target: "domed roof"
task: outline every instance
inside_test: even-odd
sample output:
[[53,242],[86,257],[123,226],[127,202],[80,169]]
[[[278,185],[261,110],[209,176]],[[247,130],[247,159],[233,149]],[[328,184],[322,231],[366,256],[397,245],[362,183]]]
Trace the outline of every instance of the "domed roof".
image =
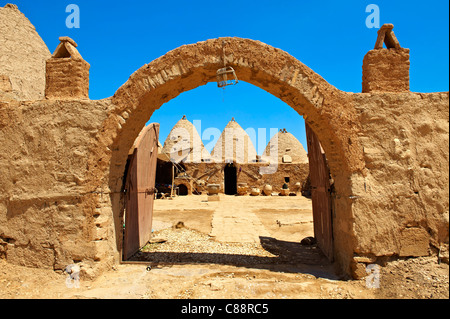
[[45,70],[46,60],[50,58],[51,54],[48,48],[31,23],[19,10],[16,5],[7,4],[3,7],[0,7],[0,75],[5,83],[10,87],[11,92],[17,99],[24,100],[36,100],[44,98],[45,86]]
[[261,157],[262,161],[270,162],[271,158],[275,157],[278,159],[278,163],[308,163],[308,156],[303,146],[294,135],[286,131],[286,129],[281,129],[277,134],[273,136],[266,147],[265,151]]
[[216,143],[211,153],[213,160],[217,162],[222,162],[251,163],[256,161],[257,152],[249,136],[236,121],[232,118],[223,131]]
[[165,141],[161,152],[168,154],[173,162],[194,162],[209,161],[211,157],[209,153],[204,146],[198,133],[194,125],[184,117],[178,121],[172,129]]

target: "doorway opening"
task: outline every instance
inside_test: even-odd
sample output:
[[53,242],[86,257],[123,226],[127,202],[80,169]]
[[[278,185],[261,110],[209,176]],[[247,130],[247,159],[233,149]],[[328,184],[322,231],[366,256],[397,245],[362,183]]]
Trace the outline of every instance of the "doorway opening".
[[187,196],[188,194],[188,190],[187,186],[183,184],[179,184],[178,187],[178,195],[181,196]]
[[230,163],[225,166],[224,171],[224,184],[225,194],[228,195],[236,195],[237,193],[237,170],[236,166],[232,163]]
[[[155,202],[153,235],[157,238],[179,238],[180,242],[175,251],[168,242],[144,245],[138,254],[132,257],[129,261],[141,261],[164,262],[169,260],[184,263],[188,261],[199,263],[217,260],[217,264],[234,264],[242,261],[257,268],[257,263],[303,263],[326,266],[333,255],[332,247],[331,212],[322,220],[320,216],[332,208],[328,205],[316,205],[313,201],[329,200],[328,186],[320,184],[327,179],[322,176],[320,181],[313,180],[314,190],[306,190],[304,186],[311,171],[310,164],[314,165],[317,172],[328,172],[327,164],[323,150],[311,129],[307,131],[302,117],[297,114],[291,113],[292,109],[287,105],[281,104],[276,109],[302,128],[303,137],[296,131],[296,136],[307,141],[303,143],[297,141],[293,134],[285,130],[278,132],[265,141],[265,150],[271,150],[271,141],[274,136],[281,146],[277,158],[282,157],[286,152],[290,152],[291,161],[285,162],[279,160],[276,172],[265,176],[259,175],[259,168],[263,165],[267,165],[263,160],[250,163],[242,163],[229,159],[226,164],[206,161],[196,162],[189,161],[189,155],[178,162],[172,162],[161,144],[162,157],[156,171],[157,180],[170,185],[166,194],[171,194],[170,186],[175,185],[174,197],[168,196],[158,198]],[[170,101],[159,111],[153,115],[149,121],[164,122],[164,117],[159,117],[161,113],[177,114],[174,119],[180,118],[190,95],[198,96],[199,90],[209,90],[207,85],[199,89],[184,93],[179,97]],[[221,188],[220,193],[234,196],[224,196],[216,203],[206,206],[205,202],[210,201],[207,191],[210,184],[215,184]],[[314,162],[300,162],[301,156],[298,145],[323,155],[314,156]],[[189,115],[182,118],[182,122],[192,135],[196,134],[203,135],[203,130],[197,131],[188,124],[189,120],[194,121]],[[259,248],[248,252],[249,258],[234,252],[251,244]],[[211,116],[208,107],[196,112],[199,120]],[[167,125],[164,129],[169,132],[166,141],[170,139],[170,133],[175,131],[176,126]],[[248,121],[253,116],[249,114],[242,119],[243,127],[248,127]],[[253,94],[258,93],[258,89],[247,85],[246,90]],[[220,249],[221,244],[226,242],[230,250],[225,252]],[[314,193],[313,199],[304,197],[304,191]],[[190,140],[176,135],[181,144]],[[190,196],[194,189],[199,191],[200,196]],[[253,189],[259,189],[259,195],[252,195]],[[180,179],[188,180],[190,184],[179,183]],[[246,188],[246,194],[241,197],[241,188]],[[172,226],[159,230],[159,225]],[[244,149],[250,149],[249,144],[244,143]],[[320,168],[316,159],[322,159]],[[303,176],[299,173],[303,170],[307,173]],[[205,98],[205,103],[214,103]],[[226,108],[236,113],[236,109]],[[218,245],[212,248],[212,242]],[[264,158],[261,154],[257,160]],[[317,194],[316,189],[322,192]]]
[[[113,194],[117,194],[120,189],[127,153],[138,133],[155,111],[165,104],[181,94],[199,88],[205,88],[207,83],[215,81],[217,70],[223,65],[221,44],[233,49],[233,54],[226,58],[228,64],[234,66],[241,83],[252,84],[285,103],[298,115],[303,116],[321,142],[328,156],[328,164],[334,180],[335,187],[337,194],[348,194],[348,180],[353,172],[364,167],[359,145],[349,142],[357,140],[357,129],[340,124],[344,115],[348,117],[350,123],[357,120],[352,108],[345,107],[352,102],[350,98],[335,88],[287,53],[248,39],[223,38],[210,40],[176,49],[136,71],[129,81],[120,88],[113,97],[113,102],[118,108],[104,123],[105,137],[97,146],[103,150],[105,144],[112,151],[108,162],[110,169],[107,176],[108,185]],[[349,261],[353,252],[348,243],[354,234],[346,232],[351,226],[351,206],[344,203],[347,199],[342,196],[336,196],[336,211],[334,215],[338,220],[333,224],[338,226],[333,232],[336,238],[333,244],[336,248],[334,254],[341,266],[347,270]],[[262,111],[261,105],[269,100],[265,97],[258,100],[253,97],[239,109],[237,117],[255,121],[272,120],[276,117],[267,115],[268,110],[280,111],[273,107]],[[281,177],[281,181],[274,181],[267,186],[283,184],[285,176],[290,176],[289,188],[283,190],[284,196],[280,196],[277,189],[270,192],[271,196],[255,198],[254,202],[261,202],[276,197],[284,203],[290,199],[295,200],[299,198],[289,196],[298,183],[292,171],[285,171]],[[255,187],[251,184],[261,180],[257,172],[250,169],[246,172],[239,170],[238,185],[248,182],[248,192],[255,190],[255,196],[260,196],[263,184]],[[117,195],[111,195],[112,211],[116,228],[120,234],[121,220],[123,216],[123,206]],[[204,180],[207,185],[224,183],[224,166],[223,161],[218,168],[220,175],[220,182],[207,178],[215,173],[215,168],[207,171]],[[252,209],[245,201],[239,204],[238,196],[226,196],[236,206],[235,212],[239,213],[241,208]],[[207,113],[218,118],[231,118],[224,112],[232,110],[224,106]],[[258,116],[247,115],[250,106],[256,106]],[[167,204],[164,214],[173,208],[173,201],[160,201]],[[248,123],[245,127],[274,127],[270,125]],[[95,169],[90,175],[94,178],[101,165],[92,165]],[[290,121],[291,117],[283,110],[284,121]],[[324,113],[329,114],[330,121],[322,121]],[[96,164],[102,162],[94,155],[91,161]],[[246,237],[251,227],[247,226],[242,232]],[[202,110],[211,110],[211,104],[202,106]],[[194,107],[200,104],[198,99],[190,105]],[[297,207],[297,203],[289,203],[286,207]],[[289,164],[289,161],[278,161],[280,169],[281,164]],[[193,111],[191,107],[183,105],[184,114],[186,109]],[[273,211],[280,210],[280,205],[274,205]],[[266,52],[268,53],[255,56],[254,52]],[[117,235],[117,248],[122,249]],[[255,166],[265,164],[258,159]],[[239,99],[241,106],[244,101],[241,95]],[[292,152],[292,147],[282,148]],[[169,113],[164,106],[164,113]],[[286,224],[279,220],[282,226]]]
[[[225,164],[206,161],[194,162],[186,155],[179,161],[170,160],[165,142],[161,147],[161,158],[156,171],[157,180],[169,184],[166,196],[157,198],[154,207],[154,225],[152,231],[155,238],[180,238],[176,251],[168,243],[148,244],[143,246],[138,254],[128,260],[133,261],[145,260],[155,262],[164,262],[170,259],[182,263],[188,260],[199,263],[217,260],[218,264],[234,264],[241,260],[256,267],[256,263],[305,263],[319,265],[328,265],[327,257],[332,257],[331,240],[331,229],[324,227],[331,219],[317,219],[329,206],[318,206],[312,202],[326,200],[328,193],[315,194],[313,199],[302,196],[312,162],[302,162],[303,154],[299,149],[305,147],[307,151],[315,145],[315,152],[324,150],[317,145],[319,139],[311,140],[312,130],[306,131],[303,117],[293,113],[291,108],[283,102],[275,109],[286,114],[283,126],[293,127],[301,126],[303,133],[295,131],[296,136],[284,129],[272,135],[264,142],[264,152],[271,149],[272,137],[282,146],[277,155],[278,159],[290,151],[290,162],[278,161],[277,172],[264,176],[259,174],[260,165],[268,165],[263,160],[249,163],[241,163],[227,158]],[[149,122],[167,122],[161,114],[174,114],[175,120],[180,117],[189,100],[213,87],[207,85],[199,89],[184,93],[179,97],[169,102],[150,118]],[[178,127],[187,128],[191,136],[204,135],[202,130],[197,131],[190,123],[196,119],[184,115],[180,124],[161,128],[169,132],[166,139],[170,141],[171,133],[180,131]],[[204,203],[211,200],[207,197],[210,184],[215,184],[221,188],[220,193],[225,195],[217,202],[207,208]],[[233,251],[250,244],[258,248],[248,252],[249,256],[244,258]],[[211,116],[208,107],[196,112],[199,120]],[[246,84],[246,95],[258,94],[260,89]],[[191,149],[183,143],[191,139],[174,134],[184,149]],[[248,108],[248,116],[242,118],[243,127],[248,127],[248,121],[254,117]],[[223,253],[219,247],[226,242],[230,250]],[[317,172],[328,171],[314,163]],[[191,196],[191,190],[199,190],[200,196]],[[252,148],[246,142],[243,148],[238,148],[247,151]],[[217,253],[212,248],[212,241],[217,244]],[[259,150],[258,160],[263,158],[264,153]],[[259,195],[253,195],[253,189],[259,189]],[[246,194],[241,196],[242,188],[247,188]],[[181,183],[179,179],[187,180],[191,184]],[[172,225],[160,230],[159,225]],[[328,245],[328,250],[321,247],[324,242]],[[210,101],[205,98],[205,103],[212,104],[214,100]],[[175,187],[172,199],[170,188]],[[322,185],[313,183],[321,191]],[[302,144],[295,136],[306,141]],[[313,209],[322,211],[314,215]],[[238,110],[229,107],[230,113]],[[226,214],[226,219],[221,218],[221,214]],[[164,189],[157,186],[159,193]],[[289,121],[297,121],[292,126]],[[233,116],[231,122],[237,123]],[[162,134],[163,141],[167,133]],[[307,172],[302,176],[301,171]]]

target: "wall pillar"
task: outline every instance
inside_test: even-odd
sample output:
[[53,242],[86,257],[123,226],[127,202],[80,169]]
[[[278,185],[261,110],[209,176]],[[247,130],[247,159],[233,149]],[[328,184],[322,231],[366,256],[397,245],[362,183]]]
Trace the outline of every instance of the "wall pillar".
[[[401,48],[399,43],[394,34],[392,24],[385,24],[380,28],[375,48],[367,53],[363,61],[363,72],[362,93],[381,92],[409,92],[410,88],[409,74],[410,64],[410,60],[409,49]],[[383,42],[387,46],[383,49]]]
[[78,99],[89,98],[89,73],[90,65],[84,60],[76,49],[77,45],[73,40],[67,37],[60,37],[59,40],[61,41],[51,58],[46,61],[46,82],[45,97],[48,99]]

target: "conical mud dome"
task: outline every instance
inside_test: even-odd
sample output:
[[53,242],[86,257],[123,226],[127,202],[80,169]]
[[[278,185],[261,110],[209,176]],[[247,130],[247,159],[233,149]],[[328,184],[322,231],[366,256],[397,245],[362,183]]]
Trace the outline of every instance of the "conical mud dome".
[[50,58],[51,54],[47,46],[37,32],[34,26],[14,4],[6,4],[3,8],[0,4],[0,97],[4,91],[13,98],[24,100],[39,100],[44,98],[45,86],[45,72],[46,60]]
[[308,158],[307,153],[302,145],[295,136],[288,132],[284,128],[274,135],[268,144],[261,158],[265,162],[273,162],[276,158],[278,161],[278,163],[308,163]]
[[187,162],[185,163],[196,162],[209,161],[211,157],[209,153],[204,146],[198,133],[194,125],[183,116],[175,125],[166,139],[163,147],[162,152],[167,154],[173,162]]
[[256,162],[256,158],[257,152],[249,136],[233,118],[227,125],[218,140],[214,148],[211,153],[211,156],[215,162],[224,162],[249,163]]

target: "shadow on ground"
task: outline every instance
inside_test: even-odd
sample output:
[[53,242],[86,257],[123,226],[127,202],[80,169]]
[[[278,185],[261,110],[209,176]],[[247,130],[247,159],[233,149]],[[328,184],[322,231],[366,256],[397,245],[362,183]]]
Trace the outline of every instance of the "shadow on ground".
[[145,262],[151,264],[165,265],[166,264],[218,264],[257,269],[263,269],[276,272],[291,273],[304,273],[313,275],[317,277],[336,280],[341,278],[335,273],[333,264],[328,261],[317,245],[302,245],[297,242],[282,241],[271,237],[260,237],[261,246],[267,251],[276,256],[273,257],[266,257],[250,255],[217,253],[189,252],[139,252],[129,259],[128,262]]

